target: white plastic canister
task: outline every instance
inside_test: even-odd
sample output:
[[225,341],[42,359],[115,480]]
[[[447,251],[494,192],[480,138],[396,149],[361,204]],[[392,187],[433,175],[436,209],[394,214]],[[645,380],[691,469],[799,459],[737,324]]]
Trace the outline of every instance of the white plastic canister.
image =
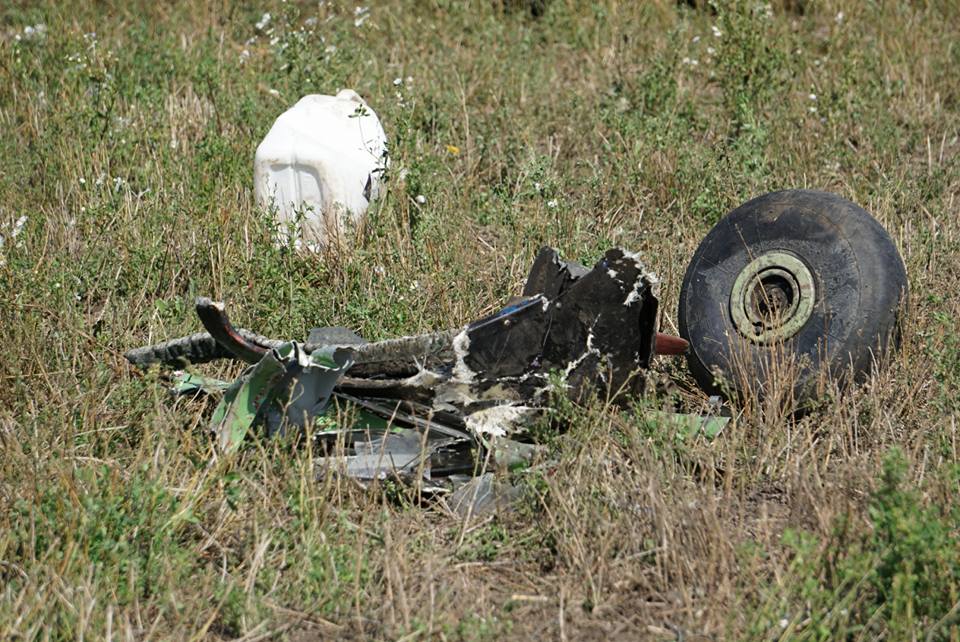
[[387,139],[378,117],[355,91],[346,88],[335,95],[306,95],[287,111],[280,115],[256,151],[254,169],[255,192],[258,205],[276,208],[280,242],[319,249],[342,239],[350,224],[355,225],[361,221],[369,205],[379,194],[383,172],[387,164]]

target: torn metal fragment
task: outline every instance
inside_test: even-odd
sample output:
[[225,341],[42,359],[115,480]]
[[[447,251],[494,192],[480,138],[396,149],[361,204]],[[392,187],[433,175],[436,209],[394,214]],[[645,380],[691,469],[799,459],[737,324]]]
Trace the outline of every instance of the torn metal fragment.
[[457,487],[447,500],[447,505],[458,516],[465,519],[471,517],[484,517],[492,513],[504,510],[508,510],[512,503],[522,496],[522,490],[518,487],[505,482],[498,481],[493,473],[488,472],[476,477]]
[[701,436],[711,440],[717,437],[730,421],[730,417],[722,416],[678,413],[656,412],[645,419],[652,428],[659,430],[667,429],[672,430],[677,440],[682,441],[691,440]]
[[326,408],[336,382],[352,363],[349,353],[335,349],[305,353],[297,342],[289,342],[269,351],[233,385],[227,389],[211,420],[211,428],[217,436],[219,449],[226,453],[236,451],[251,428],[258,423],[266,423],[268,436],[282,431],[287,424],[303,427]]
[[557,297],[572,283],[589,272],[588,268],[576,262],[561,260],[556,250],[549,247],[543,247],[538,253],[530,270],[522,293],[523,297],[530,297],[540,294],[551,300]]
[[454,474],[472,474],[476,465],[476,454],[472,441],[467,436],[457,437],[425,433],[412,428],[402,428],[393,426],[389,431],[366,435],[360,434],[355,440],[343,443],[344,452],[317,459],[317,474],[321,476],[334,472],[342,472],[352,478],[362,481],[397,479],[408,482],[416,480],[429,481],[435,476],[448,476]]
[[178,371],[173,373],[171,391],[174,395],[211,394],[221,393],[231,386],[230,382],[183,371]]

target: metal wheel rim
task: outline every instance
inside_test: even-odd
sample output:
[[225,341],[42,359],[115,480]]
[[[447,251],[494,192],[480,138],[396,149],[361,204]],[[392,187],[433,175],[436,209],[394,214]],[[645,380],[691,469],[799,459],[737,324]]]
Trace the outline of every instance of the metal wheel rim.
[[813,276],[806,264],[794,254],[781,250],[774,250],[760,255],[743,268],[735,280],[730,297],[730,312],[735,327],[740,334],[754,343],[762,345],[784,341],[797,334],[811,317],[816,297],[816,289]]

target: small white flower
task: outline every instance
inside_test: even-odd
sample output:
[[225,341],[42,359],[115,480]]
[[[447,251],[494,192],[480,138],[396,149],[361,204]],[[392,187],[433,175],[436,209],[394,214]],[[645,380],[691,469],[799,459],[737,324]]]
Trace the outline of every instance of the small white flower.
[[[36,25],[29,25],[23,28],[23,39],[30,41],[31,40],[39,40],[46,36],[47,26],[43,23],[39,23]],[[20,40],[19,33],[17,39]]]
[[326,54],[330,55],[334,54],[337,50],[337,47],[333,45],[329,45],[324,50]]
[[699,43],[700,39],[700,35],[693,37],[692,42],[693,44]]
[[25,215],[18,218],[14,224],[10,233],[10,238],[15,239],[22,231],[25,225],[29,218]]
[[86,183],[86,181],[84,177],[80,177],[78,180],[78,181],[81,185],[85,185]]
[[272,96],[277,97],[281,94],[278,90],[271,88],[272,89],[268,89],[268,93]]
[[380,276],[384,276],[386,273],[386,271],[383,265],[374,265],[374,273]]
[[255,23],[255,29],[259,32],[263,32],[270,23],[272,18],[270,13],[266,12],[261,16],[260,20]]
[[427,199],[424,195],[420,194],[415,197],[416,204],[417,203],[421,205],[425,204]]
[[240,58],[240,63],[242,64],[249,58],[251,54],[250,54],[249,50],[245,49],[241,51]]
[[721,38],[723,34],[722,33],[720,29],[715,25],[711,25],[711,29],[712,33],[715,38]]
[[365,7],[357,6],[354,11],[355,18],[354,23],[355,27],[360,27],[369,17],[369,7]]
[[708,55],[712,56],[715,55],[716,51],[715,48],[711,47],[707,47],[706,51]]
[[814,66],[821,66],[822,62],[820,59],[815,59],[814,62]]
[[408,84],[412,83],[414,79],[413,78],[412,76],[407,76],[405,80],[406,83]]
[[393,80],[393,85],[395,86],[399,86],[403,84],[403,79],[399,77],[398,77]]
[[836,24],[840,24],[844,21],[845,15],[843,11],[841,11],[836,14],[835,19]]
[[817,99],[817,95],[814,93],[810,93],[808,96],[809,100],[814,101],[818,100]]
[[547,200],[546,206],[550,209],[554,209],[558,207],[558,202],[556,199],[552,199],[548,201]]
[[682,63],[690,66],[695,66],[699,65],[698,60],[689,58],[688,57],[684,57],[682,61]]
[[779,625],[781,629],[785,629],[789,624],[789,620],[785,618],[783,618],[779,621]]
[[817,108],[814,106],[810,106],[807,110],[811,113],[817,113]]

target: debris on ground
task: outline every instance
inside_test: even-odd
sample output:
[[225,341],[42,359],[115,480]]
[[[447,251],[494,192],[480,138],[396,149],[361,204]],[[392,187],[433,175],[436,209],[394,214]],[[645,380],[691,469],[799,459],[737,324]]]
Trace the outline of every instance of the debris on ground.
[[[346,328],[314,328],[304,343],[271,339],[231,326],[223,305],[201,297],[196,310],[207,332],[129,351],[125,357],[141,368],[155,363],[177,367],[231,357],[252,364],[233,384],[182,372],[176,376],[175,390],[180,393],[204,392],[223,395],[210,421],[221,454],[236,451],[253,428],[269,436],[310,427],[321,454],[318,475],[335,470],[361,481],[394,478],[449,492],[454,511],[469,494],[471,510],[479,513],[513,495],[485,477],[492,468],[507,469],[531,460],[541,447],[531,443],[530,428],[550,419],[546,412],[552,394],[563,394],[577,402],[592,394],[624,399],[642,393],[647,369],[655,352],[678,354],[686,347],[682,340],[657,333],[657,279],[635,255],[618,248],[609,250],[592,269],[560,259],[556,251],[545,247],[537,256],[521,296],[496,313],[457,329],[370,343]],[[678,438],[718,434],[726,419],[664,415],[662,423],[676,430]]]

